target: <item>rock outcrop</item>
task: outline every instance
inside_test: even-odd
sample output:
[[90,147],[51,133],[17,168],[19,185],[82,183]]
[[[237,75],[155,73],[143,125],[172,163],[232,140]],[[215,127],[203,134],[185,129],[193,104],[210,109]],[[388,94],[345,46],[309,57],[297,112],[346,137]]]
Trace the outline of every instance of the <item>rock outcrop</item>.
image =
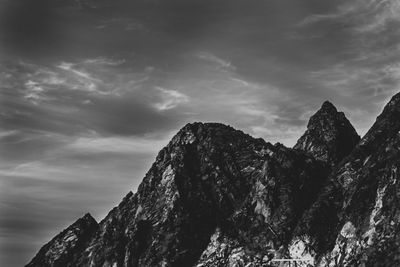
[[331,165],[332,167],[339,163],[345,156],[347,156],[358,143],[360,139],[359,135],[345,116],[343,112],[338,112],[335,106],[326,100],[323,104],[320,110],[311,117],[308,124],[307,129],[303,136],[299,139],[294,147],[310,153],[317,159],[324,161]]
[[96,220],[89,214],[85,215],[59,234],[48,243],[42,247],[38,253],[26,267],[41,266],[67,266],[76,259],[76,257],[87,247],[88,243],[95,232],[99,229]]
[[400,163],[400,95],[396,95],[388,104],[371,129],[361,140],[348,120],[330,102],[325,102],[317,113],[311,118],[306,132],[292,149],[279,144],[273,145],[261,139],[257,139],[225,125],[214,123],[192,123],[182,128],[166,147],[161,150],[136,193],[129,192],[120,204],[115,208],[98,224],[88,215],[74,223],[42,248],[28,266],[99,266],[103,267],[138,266],[289,266],[289,262],[296,261],[297,266],[396,266],[400,264],[400,241],[397,234],[400,223],[398,196],[398,170]]

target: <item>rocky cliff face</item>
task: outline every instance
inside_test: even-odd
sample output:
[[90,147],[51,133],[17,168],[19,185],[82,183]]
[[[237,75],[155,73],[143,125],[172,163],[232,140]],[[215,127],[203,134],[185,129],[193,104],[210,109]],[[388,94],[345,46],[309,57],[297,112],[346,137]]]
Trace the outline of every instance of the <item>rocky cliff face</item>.
[[28,266],[198,266],[289,266],[290,260],[297,260],[297,266],[317,265],[324,266],[375,266],[396,266],[400,260],[399,241],[396,233],[399,226],[397,198],[397,169],[399,164],[400,126],[400,95],[393,98],[366,136],[359,143],[359,137],[345,116],[327,101],[310,120],[306,132],[292,149],[279,144],[274,145],[252,137],[225,125],[195,123],[186,125],[158,155],[155,162],[143,180],[136,193],[131,193],[98,224],[88,215],[74,223],[43,247]]
[[85,216],[79,219],[74,223],[55,237],[49,243],[42,247],[38,253],[26,267],[37,266],[66,266],[76,258],[86,247],[92,236],[99,228],[97,223],[93,217],[89,214],[86,214]]
[[351,124],[345,116],[343,112],[338,112],[336,108],[330,102],[326,101],[318,112],[312,116],[308,124],[307,129],[303,136],[298,141],[294,147],[295,149],[299,149],[311,153],[315,158],[326,162],[333,167],[352,151],[352,149],[356,146],[360,139],[360,138]]

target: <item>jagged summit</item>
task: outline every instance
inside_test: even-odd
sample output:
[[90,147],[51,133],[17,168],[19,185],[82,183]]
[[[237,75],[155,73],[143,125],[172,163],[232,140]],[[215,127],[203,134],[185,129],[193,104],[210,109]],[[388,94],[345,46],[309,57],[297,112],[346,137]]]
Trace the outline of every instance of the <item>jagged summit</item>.
[[307,126],[307,130],[297,142],[294,148],[308,152],[318,159],[328,163],[334,166],[350,153],[352,149],[356,146],[360,139],[360,138],[356,131],[349,121],[348,121],[343,112],[338,112],[335,106],[328,101],[325,101],[319,110],[311,117]]
[[337,109],[330,101],[326,100],[322,105],[320,109],[321,111],[329,113],[333,113],[333,114],[337,112]]
[[97,223],[95,219],[94,219],[90,213],[86,213],[82,218],[79,218],[86,221],[93,221]]
[[229,126],[216,123],[193,123],[185,125],[159,153],[154,163],[140,185],[136,193],[129,192],[123,199],[98,225],[89,213],[70,226],[42,248],[28,267],[72,266],[97,267],[178,266],[216,267],[223,266],[289,266],[284,260],[303,259],[296,266],[400,266],[400,203],[397,196],[400,191],[400,101],[400,94],[393,97],[371,129],[358,144],[359,137],[343,113],[338,111],[330,102],[325,102],[311,118],[305,133],[299,140],[294,149],[288,148],[280,144],[273,145],[261,139],[256,139]]

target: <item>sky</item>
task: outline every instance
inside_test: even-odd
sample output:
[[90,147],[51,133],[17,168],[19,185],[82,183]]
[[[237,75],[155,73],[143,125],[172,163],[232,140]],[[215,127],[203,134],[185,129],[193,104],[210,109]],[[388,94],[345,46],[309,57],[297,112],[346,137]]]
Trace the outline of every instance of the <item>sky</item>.
[[399,91],[400,77],[400,1],[394,0],[94,0],[0,0],[0,266],[22,266],[30,260],[43,244],[88,211],[99,221],[130,191],[134,192],[160,150],[184,124],[196,121],[225,123],[272,143],[279,142],[291,147],[305,130],[308,119],[327,99],[343,110],[361,136],[366,132],[391,96]]

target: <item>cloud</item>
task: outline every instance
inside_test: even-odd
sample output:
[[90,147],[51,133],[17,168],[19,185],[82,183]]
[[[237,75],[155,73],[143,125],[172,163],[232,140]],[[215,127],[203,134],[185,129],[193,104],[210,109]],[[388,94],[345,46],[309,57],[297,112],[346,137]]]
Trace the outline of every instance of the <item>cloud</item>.
[[148,30],[143,23],[139,22],[139,21],[129,17],[116,17],[118,18],[113,18],[102,21],[95,28],[99,30],[103,30],[107,28],[120,29],[124,30],[125,31],[146,31]]
[[19,131],[15,130],[10,130],[8,131],[0,131],[0,140],[3,140],[1,139],[6,138],[15,134]]
[[172,109],[178,106],[179,105],[190,102],[189,101],[189,97],[186,95],[176,90],[167,89],[160,87],[156,87],[156,89],[160,92],[162,101],[153,105],[157,110],[162,111]]
[[[121,135],[136,135],[149,133],[157,129],[161,131],[170,130],[180,124],[182,115],[170,111],[178,106],[188,102],[188,96],[176,90],[171,90],[155,86],[158,77],[150,78],[155,69],[147,66],[141,70],[122,69],[123,60],[102,58],[87,59],[73,63],[60,63],[46,66],[22,62],[6,68],[3,72],[13,74],[12,88],[4,88],[0,90],[2,105],[0,109],[6,129],[22,129],[63,134],[81,134],[94,131],[102,135],[116,134]],[[159,112],[169,110],[169,116],[163,115]],[[26,68],[18,71],[14,68]]]
[[389,97],[400,89],[398,64],[400,48],[398,44],[400,36],[398,29],[400,25],[400,2],[393,0],[357,0],[355,1],[340,1],[334,11],[307,16],[300,24],[302,31],[313,32],[321,28],[324,32],[325,36],[331,40],[335,40],[336,35],[340,37],[338,45],[342,48],[336,55],[335,61],[329,60],[325,66],[309,71],[307,77],[312,85],[329,94],[331,98],[339,102],[362,135],[373,122],[375,115],[379,113],[382,107]]
[[125,63],[127,61],[123,59],[112,59],[104,57],[96,57],[98,58],[88,59],[83,61],[83,64],[91,64],[96,66],[101,65],[119,66],[120,65]]
[[97,78],[92,77],[90,74],[84,71],[77,69],[74,68],[74,64],[70,63],[62,62],[61,64],[57,66],[59,68],[69,72],[74,75],[75,80],[81,84],[81,86],[77,85],[72,86],[69,88],[74,89],[79,89],[86,90],[89,92],[94,92],[100,94],[107,94],[107,92],[102,91],[98,89],[98,84],[102,84],[104,82],[103,81]]
[[90,154],[93,153],[118,153],[122,154],[137,153],[143,153],[156,154],[164,146],[168,143],[169,139],[173,135],[169,134],[167,138],[162,138],[155,136],[131,137],[81,137],[72,142],[65,147],[66,151],[79,151]]
[[[21,143],[27,142],[32,142],[32,147],[34,151],[29,152],[37,154],[25,157],[25,159],[20,157],[14,163],[7,166],[1,166],[0,171],[0,176],[5,177],[24,177],[28,180],[33,179],[48,180],[54,183],[58,181],[62,183],[67,182],[74,182],[78,183],[83,176],[95,180],[101,178],[88,174],[93,173],[97,173],[99,167],[106,168],[106,165],[116,165],[129,163],[132,159],[142,162],[142,158],[154,157],[168,142],[172,138],[173,132],[165,135],[155,135],[139,137],[103,137],[93,134],[91,136],[74,138],[75,137],[68,138],[61,136],[48,136],[54,139],[53,143],[50,142],[44,143],[44,135],[42,141],[47,147],[43,148],[35,147],[34,144],[39,145],[38,139],[43,137],[29,138],[25,140],[15,140]],[[6,142],[11,143],[10,135],[16,134],[11,132],[3,135],[2,143]],[[38,149],[39,149],[46,153],[38,153]],[[143,166],[138,169],[144,171]],[[91,182],[87,180],[82,182],[87,183]],[[13,159],[9,155],[7,159]],[[136,166],[136,163],[132,162],[130,163]],[[111,168],[108,172],[114,172]],[[70,166],[74,166],[72,170]]]
[[368,32],[377,33],[382,31],[392,23],[395,22],[400,23],[400,3],[395,0],[371,0],[365,5],[364,1],[359,1],[359,7],[361,7],[363,3],[365,7],[364,11],[365,15],[369,18],[363,17],[362,20],[362,24],[355,29],[361,32]]
[[347,19],[346,17],[353,14],[353,12],[357,11],[357,6],[344,4],[345,5],[340,5],[334,13],[322,14],[312,14],[308,16],[298,23],[297,26],[302,27],[310,26],[311,25],[316,23],[327,22],[331,21],[340,20],[344,23]]
[[335,12],[324,14],[313,14],[308,16],[299,23],[298,26],[309,26],[316,23],[325,22],[334,22],[344,24],[348,26],[353,30],[359,33],[377,33],[382,31],[393,22],[400,22],[400,3],[395,0],[356,0],[354,1],[344,1],[339,4]]
[[[304,119],[299,119],[308,107],[303,101],[301,105],[294,105],[298,108],[290,109],[289,107],[294,106],[293,99],[301,97],[301,93],[286,91],[279,87],[269,83],[255,81],[239,74],[236,67],[231,63],[227,64],[228,60],[221,61],[219,56],[208,52],[206,61],[197,51],[190,55],[185,55],[191,64],[186,66],[181,72],[174,73],[174,78],[165,82],[172,88],[180,88],[180,92],[190,96],[190,105],[175,108],[182,114],[186,114],[186,121],[213,121],[227,123],[258,137],[262,137],[269,141],[275,142],[282,136],[282,132],[289,131],[287,135],[280,141],[290,144],[294,143],[303,130]],[[254,131],[260,127],[270,131]],[[222,67],[229,65],[229,68]]]
[[207,52],[200,52],[196,55],[199,59],[215,64],[220,69],[224,69],[226,70],[233,71],[237,68],[234,66],[233,66],[231,62],[227,61],[216,56],[211,53]]

